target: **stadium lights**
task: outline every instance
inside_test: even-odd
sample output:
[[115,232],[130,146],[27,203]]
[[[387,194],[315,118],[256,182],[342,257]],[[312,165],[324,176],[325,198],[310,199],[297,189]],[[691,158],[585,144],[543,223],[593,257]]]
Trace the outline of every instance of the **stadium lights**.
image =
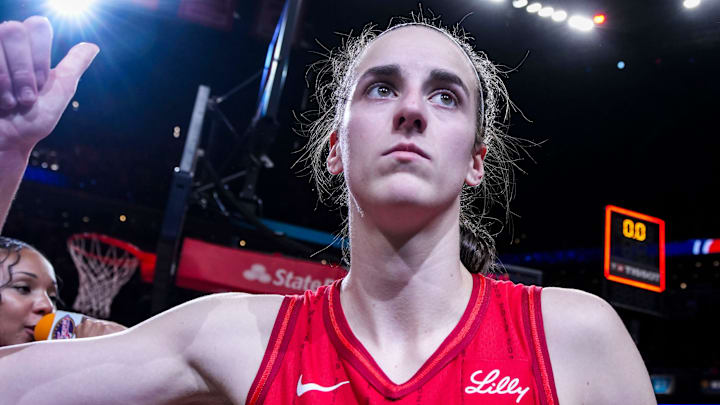
[[[593,29],[595,25],[601,25],[606,22],[606,18],[605,14],[597,14],[591,18],[575,15],[568,19],[568,13],[564,10],[556,9],[550,6],[544,6],[539,2],[533,2],[528,5],[528,0],[513,0],[512,4],[514,8],[525,8],[527,12],[532,14],[537,13],[540,17],[545,18],[551,17],[554,22],[561,22],[568,20],[568,25],[572,28],[581,31],[589,31]],[[699,2],[701,0],[683,0],[689,2],[695,1]]]
[[588,18],[576,15],[569,18],[568,22],[569,26],[575,29],[582,31],[589,31],[593,29],[594,24],[592,20]]
[[95,0],[48,0],[47,5],[51,10],[59,15],[71,17],[80,16],[89,12]]
[[702,0],[684,0],[683,5],[685,8],[690,9],[695,8],[700,5],[701,1]]
[[554,12],[553,11],[552,17],[553,21],[560,22],[565,21],[567,18],[567,12],[566,12],[563,10],[558,10]]
[[542,7],[541,3],[536,2],[527,6],[526,10],[528,11],[526,12],[533,13],[538,12]]
[[549,17],[553,14],[554,10],[552,7],[549,7],[548,6],[541,8],[538,12],[538,14],[539,16],[544,18]]

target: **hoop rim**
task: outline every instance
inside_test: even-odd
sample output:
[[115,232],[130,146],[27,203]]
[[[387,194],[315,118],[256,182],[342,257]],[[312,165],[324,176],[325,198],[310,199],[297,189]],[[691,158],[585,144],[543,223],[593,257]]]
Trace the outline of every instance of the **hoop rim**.
[[128,252],[137,258],[140,262],[141,269],[152,269],[155,265],[156,256],[152,253],[142,251],[140,248],[133,244],[104,234],[92,232],[71,234],[67,239],[67,244],[70,245],[77,240],[86,239],[90,240],[95,239],[103,243],[119,248]]

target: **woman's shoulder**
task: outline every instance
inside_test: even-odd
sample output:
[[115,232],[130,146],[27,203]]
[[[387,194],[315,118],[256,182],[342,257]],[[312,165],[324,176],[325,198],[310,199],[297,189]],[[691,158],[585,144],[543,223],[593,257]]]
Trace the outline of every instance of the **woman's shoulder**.
[[[652,403],[652,394],[646,369],[634,343],[618,314],[608,302],[596,295],[574,289],[547,287],[542,289],[541,303],[545,336],[557,387],[560,403],[574,403],[577,398],[635,398],[627,403]],[[614,399],[609,403],[615,403]]]
[[586,348],[592,348],[587,355],[593,355],[598,353],[597,349],[604,347],[610,347],[619,339],[624,341],[627,334],[624,324],[612,306],[599,296],[583,291],[575,289],[552,287],[547,287],[542,289],[541,301],[543,321],[548,345],[565,348],[575,354],[584,353]]
[[203,334],[204,329],[216,336],[224,331],[235,334],[242,329],[244,335],[254,335],[261,338],[270,336],[275,319],[286,297],[281,295],[263,294],[229,293],[216,293],[190,301],[168,311],[178,313],[175,317],[186,319],[185,325],[191,329],[198,328],[198,334]]
[[200,375],[207,376],[219,390],[238,402],[245,397],[260,365],[272,333],[278,314],[287,298],[281,295],[261,295],[237,293],[221,293],[199,298],[181,305],[169,311],[184,344],[184,355],[189,363],[197,369]]
[[253,361],[256,353],[262,353],[269,339],[276,317],[285,297],[280,295],[256,295],[240,293],[218,293],[198,298],[172,308],[131,328],[127,333],[138,336],[139,340],[162,337],[166,343],[185,353],[192,360],[203,362],[213,358],[207,355],[216,348],[231,352],[236,356]]
[[563,325],[567,328],[573,328],[579,333],[595,332],[600,327],[606,331],[610,325],[624,327],[619,317],[611,305],[599,296],[577,289],[553,287],[544,287],[542,291],[541,299],[543,319],[546,325],[559,324]]
[[144,336],[163,336],[169,344],[174,344],[179,347],[192,349],[185,354],[195,354],[202,357],[208,347],[226,346],[234,351],[247,348],[249,353],[262,349],[267,343],[278,313],[285,297],[280,295],[259,295],[240,293],[220,293],[209,295],[192,300],[172,308],[131,328],[129,333]]
[[199,316],[208,319],[228,317],[240,321],[249,316],[256,317],[273,317],[273,309],[275,314],[286,297],[281,295],[267,294],[253,294],[232,292],[230,293],[215,293],[192,300],[167,310],[163,315],[172,317],[183,316]]

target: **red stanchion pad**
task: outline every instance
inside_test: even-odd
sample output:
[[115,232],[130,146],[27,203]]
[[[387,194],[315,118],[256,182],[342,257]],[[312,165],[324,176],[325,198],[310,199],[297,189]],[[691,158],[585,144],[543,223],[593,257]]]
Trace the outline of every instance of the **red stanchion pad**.
[[[322,285],[329,284],[346,274],[345,269],[339,266],[322,264],[315,262],[221,246],[190,238],[184,238],[176,279],[177,287],[209,292],[228,292],[233,291],[255,293],[290,294],[301,293],[306,290],[313,290]],[[142,268],[142,279],[146,282],[152,282],[154,269]]]

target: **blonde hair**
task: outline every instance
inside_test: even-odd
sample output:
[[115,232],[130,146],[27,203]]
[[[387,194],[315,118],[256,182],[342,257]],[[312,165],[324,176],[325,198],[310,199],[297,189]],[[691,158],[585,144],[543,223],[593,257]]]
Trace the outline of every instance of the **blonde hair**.
[[[507,90],[502,78],[508,74],[490,61],[485,53],[475,50],[471,43],[472,39],[459,24],[450,28],[444,27],[437,17],[426,18],[421,10],[408,18],[394,18],[385,30],[377,30],[375,25],[368,25],[355,37],[351,33],[345,36],[340,47],[336,49],[325,48],[324,59],[311,65],[306,78],[315,73],[315,91],[313,97],[319,109],[301,115],[301,133],[309,138],[299,161],[304,164],[315,186],[321,201],[337,206],[348,206],[348,190],[343,176],[330,174],[326,167],[330,135],[341,127],[343,115],[354,85],[355,70],[363,53],[372,42],[384,34],[403,27],[416,26],[432,29],[443,34],[464,52],[477,75],[477,88],[480,93],[477,104],[475,146],[486,145],[488,150],[484,160],[485,176],[480,185],[473,187],[464,185],[461,194],[460,222],[463,236],[472,238],[482,256],[481,264],[470,271],[486,273],[495,266],[495,246],[493,235],[488,229],[487,222],[492,221],[505,223],[488,216],[491,207],[496,203],[505,210],[506,220],[510,217],[509,203],[514,196],[514,169],[526,142],[509,136],[507,132],[510,112],[517,109],[509,99]],[[347,236],[347,218],[344,218],[344,228],[340,236]],[[349,246],[343,246],[344,259],[348,260]],[[474,203],[479,200],[483,202],[479,207]]]

